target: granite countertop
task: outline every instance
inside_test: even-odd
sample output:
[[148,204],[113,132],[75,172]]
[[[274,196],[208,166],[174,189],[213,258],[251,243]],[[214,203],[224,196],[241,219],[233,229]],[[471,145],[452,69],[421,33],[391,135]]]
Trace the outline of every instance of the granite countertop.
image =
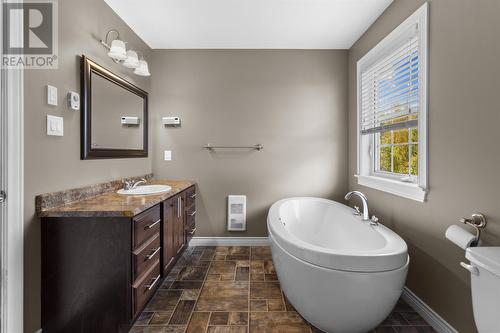
[[[147,184],[158,184],[167,185],[172,187],[171,191],[155,195],[142,195],[138,196],[124,195],[117,194],[115,190],[104,193],[88,198],[64,204],[56,207],[44,208],[43,205],[38,205],[38,197],[37,200],[37,215],[40,217],[132,217],[192,186],[196,182],[184,180],[150,180]],[[64,191],[56,193],[60,196],[64,195]],[[40,201],[45,200],[42,194]],[[47,194],[46,196],[54,195],[56,194]],[[73,192],[78,191],[73,188]]]

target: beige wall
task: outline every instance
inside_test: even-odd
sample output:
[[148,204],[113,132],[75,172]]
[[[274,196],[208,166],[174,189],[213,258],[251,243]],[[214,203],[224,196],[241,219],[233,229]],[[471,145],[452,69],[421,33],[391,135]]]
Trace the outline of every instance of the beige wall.
[[[347,154],[347,51],[249,50],[155,50],[153,56],[151,112],[153,135],[153,169],[157,177],[192,179],[198,181],[200,194],[197,204],[197,236],[266,236],[266,211],[273,202],[281,198],[293,196],[320,196],[340,199],[346,192]],[[229,194],[247,194],[247,232],[226,232],[226,201]],[[264,145],[263,152],[231,151],[211,153],[201,148],[205,143],[232,145],[251,145],[259,143]],[[182,117],[182,128],[165,128],[160,124],[161,117],[169,115]],[[172,150],[173,161],[163,161],[163,150]]]
[[414,292],[457,329],[461,332],[474,332],[469,280],[469,274],[458,265],[465,253],[444,238],[445,229],[462,216],[469,216],[472,212],[481,211],[488,215],[489,222],[484,239],[490,245],[500,245],[500,177],[498,173],[500,162],[500,142],[498,97],[500,84],[500,44],[498,38],[500,31],[500,2],[495,0],[481,1],[459,0],[438,0],[430,3],[429,147],[429,176],[430,192],[426,203],[420,203],[356,185],[354,177],[356,162],[356,61],[422,4],[421,0],[396,0],[353,47],[349,52],[349,172],[350,188],[360,189],[368,195],[371,210],[381,217],[381,221],[403,236],[409,245],[411,261],[407,284]]
[[[25,136],[25,221],[26,225],[25,248],[25,288],[24,293],[25,315],[25,332],[31,333],[40,328],[40,270],[41,264],[40,249],[40,221],[34,217],[34,198],[36,194],[86,185],[107,180],[147,173],[151,171],[151,158],[80,161],[80,112],[70,111],[66,105],[66,94],[69,90],[80,91],[80,60],[79,55],[84,54],[121,76],[148,91],[150,87],[150,80],[133,75],[131,71],[113,63],[106,55],[106,51],[99,43],[98,39],[103,38],[108,29],[118,28],[124,40],[129,41],[132,46],[144,51],[146,58],[150,61],[150,50],[117,16],[102,0],[65,0],[59,2],[59,70],[25,70],[25,120],[24,124]],[[50,137],[46,135],[46,114],[64,117],[64,137]],[[58,87],[58,107],[51,107],[46,104],[46,84]]]

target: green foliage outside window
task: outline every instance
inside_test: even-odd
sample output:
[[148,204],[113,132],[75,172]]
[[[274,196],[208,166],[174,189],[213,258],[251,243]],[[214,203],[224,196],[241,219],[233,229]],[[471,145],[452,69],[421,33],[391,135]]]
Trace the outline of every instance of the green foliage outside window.
[[378,141],[379,171],[387,172],[405,175],[418,175],[418,129],[416,128],[392,130],[378,134]]

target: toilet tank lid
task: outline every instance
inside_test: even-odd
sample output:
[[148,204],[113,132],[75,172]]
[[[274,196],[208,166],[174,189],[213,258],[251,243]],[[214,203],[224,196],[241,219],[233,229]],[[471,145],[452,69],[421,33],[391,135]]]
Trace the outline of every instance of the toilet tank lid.
[[474,247],[472,248],[467,248],[466,253],[466,258],[475,264],[485,269],[498,276],[500,276],[500,247]]

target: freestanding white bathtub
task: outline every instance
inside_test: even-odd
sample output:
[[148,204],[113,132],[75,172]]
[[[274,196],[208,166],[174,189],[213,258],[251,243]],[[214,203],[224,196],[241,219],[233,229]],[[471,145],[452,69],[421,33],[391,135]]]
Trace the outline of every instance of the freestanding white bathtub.
[[330,200],[306,197],[285,199],[277,202],[270,208],[267,222],[274,264],[283,290],[290,302],[303,317],[319,329],[331,333],[364,333],[374,328],[388,316],[401,294],[406,278],[409,262],[406,242],[395,233],[381,224],[373,226],[353,214],[353,209],[347,206]]

